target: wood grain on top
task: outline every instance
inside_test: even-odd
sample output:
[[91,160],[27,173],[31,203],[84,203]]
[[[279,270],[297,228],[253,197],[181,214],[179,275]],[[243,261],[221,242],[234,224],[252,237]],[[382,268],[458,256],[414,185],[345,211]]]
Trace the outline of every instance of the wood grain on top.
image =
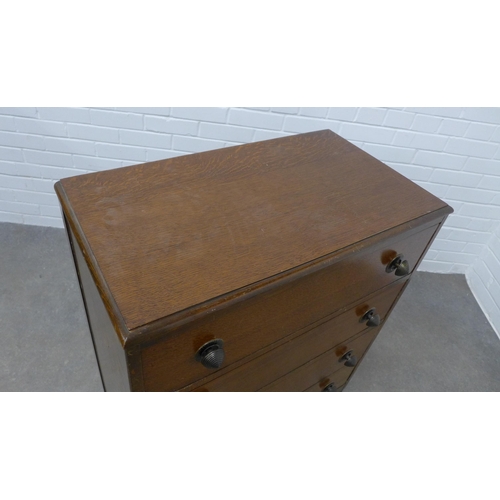
[[132,329],[313,260],[420,216],[447,207],[445,203],[332,132],[325,130],[202,153],[64,179],[56,185],[56,191],[66,197],[128,328]]

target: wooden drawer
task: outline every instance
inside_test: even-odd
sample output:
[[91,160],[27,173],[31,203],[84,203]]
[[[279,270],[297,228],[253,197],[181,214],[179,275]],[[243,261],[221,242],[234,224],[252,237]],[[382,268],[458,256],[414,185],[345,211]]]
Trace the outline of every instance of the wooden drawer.
[[386,266],[396,254],[403,254],[410,264],[412,271],[438,227],[432,226],[420,231],[396,235],[365,251],[355,253],[320,270],[224,309],[218,310],[173,331],[166,340],[144,348],[142,352],[142,362],[145,390],[162,391],[179,389],[211,374],[211,370],[204,367],[195,358],[196,351],[209,340],[219,338],[223,340],[226,358],[221,370],[257,351],[334,313],[398,279],[395,273],[386,273]]
[[247,363],[241,365],[222,376],[201,384],[199,382],[181,390],[208,391],[256,391],[275,380],[357,334],[367,328],[366,321],[359,321],[367,311],[374,307],[382,322],[404,287],[407,281],[398,281],[377,294],[369,297],[347,311],[324,323],[306,332],[271,350]]
[[332,379],[332,374],[339,372],[338,376],[333,377],[339,387],[345,383],[353,370],[353,367],[346,367],[343,363],[339,361],[345,353],[352,350],[359,362],[378,333],[379,328],[368,331],[350,340],[339,345],[311,361],[263,388],[261,391],[271,392],[284,391],[292,392],[295,391],[305,391],[313,385],[322,383],[327,378]]

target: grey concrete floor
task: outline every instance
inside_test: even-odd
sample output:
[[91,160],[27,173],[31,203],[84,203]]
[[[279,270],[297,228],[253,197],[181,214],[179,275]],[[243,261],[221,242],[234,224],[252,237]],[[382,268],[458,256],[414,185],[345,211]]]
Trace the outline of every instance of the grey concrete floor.
[[0,391],[103,391],[95,356],[69,246],[63,229],[0,223],[0,230]]
[[[0,223],[0,391],[102,391],[102,386],[69,248],[64,231],[60,229]],[[377,391],[500,391],[500,342],[475,300],[462,275],[443,275],[417,272],[400,301],[344,392]]]

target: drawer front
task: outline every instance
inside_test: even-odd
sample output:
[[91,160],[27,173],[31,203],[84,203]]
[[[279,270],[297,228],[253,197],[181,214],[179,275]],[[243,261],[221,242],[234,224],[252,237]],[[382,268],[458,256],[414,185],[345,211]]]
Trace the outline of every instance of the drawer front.
[[398,254],[403,254],[408,261],[411,272],[434,234],[438,226],[433,226],[409,235],[405,233],[389,238],[375,247],[370,247],[361,252],[354,253],[322,269],[230,306],[207,314],[168,333],[168,339],[142,349],[142,361],[145,390],[156,391],[177,390],[214,373],[196,360],[196,353],[201,346],[210,340],[219,338],[224,341],[225,361],[219,370],[221,375],[230,370],[231,365],[283,338],[339,311],[371,293],[399,279],[394,273],[386,273],[386,265]]
[[368,331],[357,337],[341,344],[299,368],[261,389],[261,391],[272,392],[284,392],[305,391],[315,384],[323,384],[328,377],[335,382],[337,387],[341,387],[347,380],[353,371],[354,367],[345,366],[341,359],[346,353],[352,351],[359,362],[378,333],[379,328],[372,331]]
[[[375,309],[375,314],[379,316],[381,324],[387,313],[405,285],[407,281],[395,283],[386,287],[383,291],[364,300],[346,312],[312,329],[247,363],[239,366],[222,376],[194,388],[188,387],[182,390],[209,391],[256,391],[300,366],[306,363],[367,328],[367,320],[360,321],[367,312]],[[374,319],[371,324],[375,324],[378,318]]]

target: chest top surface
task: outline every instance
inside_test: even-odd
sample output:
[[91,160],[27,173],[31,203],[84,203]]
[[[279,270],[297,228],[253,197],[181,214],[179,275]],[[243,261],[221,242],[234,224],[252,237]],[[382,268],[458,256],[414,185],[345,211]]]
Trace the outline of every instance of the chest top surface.
[[129,330],[141,326],[314,260],[431,212],[448,207],[445,203],[331,131],[325,130],[111,170],[63,179],[55,186],[70,225],[86,243]]

